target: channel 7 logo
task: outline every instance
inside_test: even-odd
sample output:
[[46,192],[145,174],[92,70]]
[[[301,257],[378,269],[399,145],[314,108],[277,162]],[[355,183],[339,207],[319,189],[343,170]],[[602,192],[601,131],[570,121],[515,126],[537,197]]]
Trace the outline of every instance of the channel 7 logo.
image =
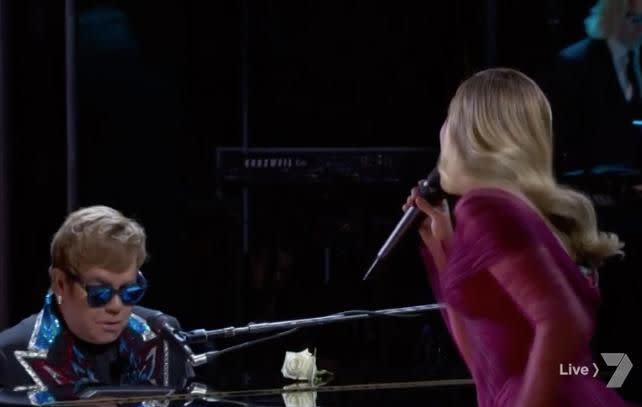
[[609,366],[616,366],[615,371],[607,384],[607,387],[614,388],[620,388],[623,384],[628,375],[633,367],[632,363],[626,354],[622,353],[602,353],[601,355],[605,362]]
[[[601,353],[602,356],[607,366],[617,367],[606,386],[610,388],[620,388],[624,382],[631,370],[633,365],[627,355],[623,353]],[[578,376],[576,375],[597,377],[599,370],[597,365],[594,361],[591,367],[587,366],[575,365],[571,363],[567,364],[560,364],[560,375],[565,376]]]

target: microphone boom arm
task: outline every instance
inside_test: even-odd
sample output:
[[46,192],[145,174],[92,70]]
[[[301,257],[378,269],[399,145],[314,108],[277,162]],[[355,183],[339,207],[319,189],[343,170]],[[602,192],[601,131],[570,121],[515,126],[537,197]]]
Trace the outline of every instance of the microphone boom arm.
[[[327,325],[333,323],[357,320],[378,317],[413,316],[411,314],[428,311],[438,310],[444,307],[441,303],[395,308],[385,309],[374,311],[363,311],[359,310],[351,311],[346,311],[326,316],[292,320],[273,322],[251,323],[243,327],[228,327],[220,329],[210,330],[199,329],[180,333],[186,344],[205,343],[212,339],[222,337],[227,338],[242,334],[255,334],[276,331],[294,331],[304,327]],[[207,363],[216,356],[226,351],[221,351],[213,351],[198,355],[193,355],[189,358],[192,365],[197,366]]]
[[184,333],[187,342],[192,343],[202,343],[214,338],[223,337],[230,337],[242,334],[246,334],[263,333],[278,330],[285,330],[304,327],[325,325],[331,323],[363,319],[378,316],[395,316],[439,309],[443,308],[443,304],[431,304],[378,310],[376,311],[346,311],[326,316],[273,322],[251,323],[243,327],[229,327],[207,331],[202,329],[190,331]]

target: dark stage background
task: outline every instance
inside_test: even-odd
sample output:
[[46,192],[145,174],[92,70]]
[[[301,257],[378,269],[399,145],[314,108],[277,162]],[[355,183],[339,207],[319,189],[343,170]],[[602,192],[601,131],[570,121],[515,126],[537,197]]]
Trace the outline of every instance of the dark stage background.
[[[65,3],[58,0],[3,0],[2,125],[2,184],[0,204],[2,224],[0,278],[0,328],[39,310],[47,286],[48,244],[68,209],[93,204],[111,205],[140,220],[148,231],[151,259],[144,268],[152,287],[144,304],[177,316],[185,328],[217,328],[257,321],[316,316],[349,309],[373,309],[433,302],[418,258],[416,238],[409,238],[372,280],[360,282],[378,248],[399,218],[401,205],[411,187],[433,167],[438,147],[438,132],[454,89],[470,73],[489,66],[507,65],[537,76],[562,47],[583,37],[582,21],[592,3],[588,0],[523,2],[505,0],[429,2],[322,1],[318,0],[280,1],[118,1],[78,0],[71,4],[76,39],[72,54],[77,102],[75,119],[67,117],[65,67]],[[320,369],[348,369],[372,382],[383,377],[466,377],[437,314],[411,320],[374,320],[316,329],[220,358],[220,383],[259,384],[265,375],[278,375],[284,351],[318,347]],[[222,182],[216,171],[215,153],[218,146],[254,147],[410,147],[434,149],[423,161],[413,162],[397,183],[269,184],[248,187]],[[623,323],[610,328],[613,347],[599,351],[623,352],[630,345],[616,338],[627,328]],[[626,291],[614,281],[613,298]],[[617,309],[632,313],[633,300]],[[68,128],[76,138],[68,146]]]

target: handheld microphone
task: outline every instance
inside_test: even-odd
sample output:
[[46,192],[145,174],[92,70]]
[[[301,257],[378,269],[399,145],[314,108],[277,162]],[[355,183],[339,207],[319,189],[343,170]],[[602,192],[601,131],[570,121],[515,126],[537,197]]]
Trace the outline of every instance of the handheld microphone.
[[[382,260],[386,258],[394,248],[410,229],[412,229],[425,218],[425,214],[414,206],[407,209],[402,217],[379,251],[376,258],[363,278],[364,281]],[[428,176],[428,177],[419,183],[419,195],[426,200],[432,205],[436,205],[448,196],[441,187],[438,169],[435,167]]]

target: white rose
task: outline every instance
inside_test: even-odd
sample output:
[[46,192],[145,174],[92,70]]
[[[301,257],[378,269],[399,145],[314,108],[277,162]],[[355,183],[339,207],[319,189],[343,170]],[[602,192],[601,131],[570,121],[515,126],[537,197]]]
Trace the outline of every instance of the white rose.
[[[285,404],[285,407],[316,407],[317,392],[307,391],[300,391],[298,392],[287,392],[282,394],[283,400]],[[284,389],[300,388],[302,386],[299,384],[292,384],[294,385],[285,386]],[[307,383],[305,386],[308,387]]]
[[297,380],[307,380],[311,384],[317,372],[315,356],[306,349],[300,352],[286,352],[285,359],[281,371],[284,377],[287,378]]

